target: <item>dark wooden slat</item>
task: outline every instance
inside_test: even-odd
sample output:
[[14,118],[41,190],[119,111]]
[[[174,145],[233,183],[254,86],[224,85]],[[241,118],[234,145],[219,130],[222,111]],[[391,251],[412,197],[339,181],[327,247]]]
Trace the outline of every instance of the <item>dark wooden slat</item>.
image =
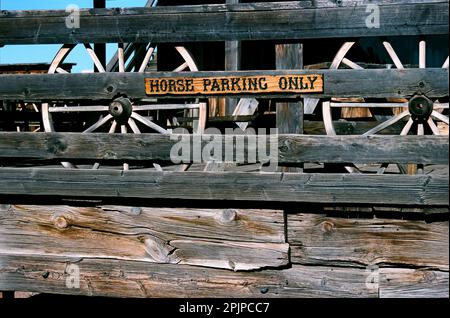
[[155,172],[138,169],[126,171],[112,170],[83,170],[55,168],[0,168],[0,195],[49,196],[55,197],[114,198],[174,199],[212,201],[222,200],[233,201],[278,202],[342,203],[349,204],[380,204],[418,206],[447,206],[449,202],[449,189],[448,176],[422,175],[379,175],[271,173],[183,172]]
[[[449,142],[447,136],[328,136],[288,135],[256,136],[252,136],[257,142],[266,145],[266,152],[259,157],[258,152],[254,146],[249,144],[249,138],[241,135],[217,136],[213,137],[222,140],[222,144],[235,145],[245,142],[244,161],[248,163],[248,153],[255,153],[255,158],[264,161],[269,155],[270,143],[278,143],[278,154],[277,159],[279,163],[294,163],[311,162],[334,163],[381,163],[385,162],[400,163],[448,164]],[[198,137],[190,135],[130,134],[117,134],[95,133],[88,134],[74,133],[13,133],[5,132],[0,134],[0,158],[17,160],[32,159],[50,160],[57,161],[61,160],[140,161],[171,161],[170,153],[172,148],[175,144],[181,145],[186,150],[190,145],[202,143],[202,150],[210,141],[211,135],[203,135],[203,141]],[[222,159],[232,158],[233,154],[228,151],[234,147],[227,148],[222,145]],[[194,161],[191,155],[189,162]],[[272,153],[272,157],[277,154]]]
[[[236,71],[241,69],[241,41],[225,41],[225,71]],[[232,115],[237,105],[238,100],[234,98],[225,98],[225,115]],[[226,0],[226,4],[238,4],[240,0]]]
[[[389,70],[385,69],[377,70],[302,70],[298,71],[290,70],[264,71],[214,72],[184,72],[182,77],[197,78],[232,76],[238,77],[255,76],[317,74],[324,74],[324,89],[323,93],[308,94],[309,97],[397,97],[408,97],[419,92],[425,92],[428,97],[439,97],[448,96],[448,69],[430,69]],[[160,72],[152,73],[131,73],[57,74],[5,75],[0,75],[0,99],[7,100],[25,100],[29,101],[50,100],[88,100],[111,99],[119,95],[126,95],[130,98],[148,98],[145,92],[145,83],[144,78],[173,78],[179,76],[180,73]],[[267,93],[263,92],[252,94],[248,93],[237,93],[232,96],[275,97],[299,97],[299,94],[285,93]],[[195,97],[202,96],[200,91]],[[213,93],[203,96],[215,96]],[[181,94],[174,97],[180,98]]]
[[361,218],[331,217],[324,215],[306,213],[288,214],[287,219],[288,241],[291,246],[291,262],[307,265],[346,266],[366,267],[370,265],[412,267],[428,267],[448,271],[449,267],[449,221],[428,223],[420,220],[406,220],[375,218]]
[[[280,102],[276,104],[276,126],[278,129],[279,133],[286,134],[292,133],[293,134],[299,134],[303,133],[303,102]],[[276,69],[302,69],[302,44],[281,44],[275,46],[276,54]]]
[[165,6],[153,8],[111,9],[81,10],[79,29],[66,28],[65,20],[68,15],[65,11],[3,11],[0,20],[0,44],[32,44],[100,42],[157,42],[242,40],[327,38],[373,36],[415,35],[424,34],[448,34],[448,3],[411,3],[407,1],[397,1],[393,3],[379,2],[380,18],[380,28],[367,28],[366,19],[369,15],[366,5],[355,6],[348,0],[341,6],[314,8],[309,0],[283,3],[253,3],[229,5]]

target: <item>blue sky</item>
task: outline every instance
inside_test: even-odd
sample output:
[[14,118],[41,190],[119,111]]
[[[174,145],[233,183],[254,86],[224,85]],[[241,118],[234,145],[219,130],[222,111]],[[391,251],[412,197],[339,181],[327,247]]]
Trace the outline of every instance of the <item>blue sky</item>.
[[[61,45],[8,45],[0,49],[0,64],[29,63],[50,63],[56,53]],[[20,10],[57,9],[64,10],[69,5],[74,4],[82,8],[91,8],[94,0],[5,0],[0,0],[0,10]],[[78,63],[72,72],[80,72],[84,70],[90,70],[93,68],[92,63],[85,51],[79,44],[76,49],[70,54],[66,62]],[[141,7],[145,5],[146,0],[106,0],[107,7]],[[112,56],[117,48],[117,44],[108,44],[107,57]]]

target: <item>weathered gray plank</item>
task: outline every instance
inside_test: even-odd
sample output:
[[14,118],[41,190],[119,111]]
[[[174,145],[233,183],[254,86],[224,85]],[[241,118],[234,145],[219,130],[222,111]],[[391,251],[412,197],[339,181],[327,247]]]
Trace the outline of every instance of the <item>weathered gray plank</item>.
[[[197,78],[233,76],[237,77],[254,76],[318,74],[323,74],[324,82],[324,89],[323,93],[308,94],[309,97],[391,97],[395,98],[409,97],[419,92],[426,92],[428,97],[439,97],[448,96],[448,69],[408,69],[402,70],[390,69],[338,70],[294,70],[218,72],[184,72],[182,77]],[[0,75],[0,100],[25,100],[29,101],[52,100],[91,100],[112,99],[118,95],[125,95],[131,98],[147,98],[144,78],[153,78],[158,79],[176,78],[180,73],[153,72],[149,73],[127,73],[123,74],[115,73],[67,74],[30,74],[22,75],[10,74]],[[258,93],[242,92],[237,92],[229,96],[254,97],[289,97],[298,98],[300,94],[284,93],[268,93],[263,91]],[[221,93],[209,92],[206,96],[221,96]],[[166,95],[164,97],[178,97],[182,95]],[[203,96],[200,90],[194,97]]]
[[[0,195],[50,196],[55,197],[75,197],[118,198],[173,199],[200,200],[204,203],[219,200],[236,201],[254,201],[255,206],[265,202],[301,202],[324,203],[378,204],[417,206],[448,206],[449,198],[448,176],[426,175],[313,174],[281,173],[185,172],[159,172],[136,170],[123,171],[117,170],[67,169],[25,168],[0,168]],[[5,197],[9,200],[19,200],[15,197]]]
[[170,6],[148,8],[80,10],[80,28],[66,28],[66,19],[69,14],[64,11],[3,11],[0,20],[0,44],[42,44],[47,43],[154,42],[249,40],[327,38],[373,36],[435,34],[448,34],[448,3],[413,3],[406,1],[397,1],[389,3],[379,0],[380,22],[379,27],[368,27],[365,22],[371,12],[366,12],[367,5],[356,5],[350,1],[346,1],[339,6],[314,8],[313,1],[295,1],[283,3],[252,3],[228,5]]
[[[303,133],[303,104],[300,100],[296,102],[278,102],[276,105],[276,126],[280,134],[299,134]],[[302,44],[280,44],[275,46],[276,56],[276,69],[301,69],[303,63]]]
[[[328,163],[401,163],[448,164],[449,144],[448,137],[444,136],[321,136],[299,135],[262,135],[247,137],[240,135],[214,136],[205,134],[201,137],[188,135],[134,134],[117,134],[95,133],[88,134],[74,133],[13,133],[5,132],[0,134],[0,158],[18,161],[29,159],[51,160],[56,161],[63,160],[85,160],[116,161],[124,160],[139,161],[148,161],[152,160],[171,161],[171,150],[175,145],[182,147],[185,151],[201,144],[203,150],[213,139],[221,142],[221,157],[223,161],[228,160],[236,155],[233,145],[242,145],[244,156],[240,161],[249,162],[253,158],[248,154],[255,154],[256,161],[265,161],[269,156],[281,163],[319,162]],[[190,156],[186,156],[186,163],[194,161],[192,150]],[[203,159],[208,162],[207,158],[195,158],[196,161]],[[267,147],[261,152],[262,146]]]
[[379,270],[379,292],[380,298],[449,298],[449,273],[437,271],[423,270],[400,268],[383,268]]
[[230,210],[160,209],[129,207],[103,207],[33,206],[2,206],[0,210],[0,254],[19,255],[64,256],[68,257],[91,258],[101,257],[107,259],[134,260],[151,263],[163,263],[197,265],[205,267],[222,268],[238,271],[284,266],[288,264],[288,245],[284,241],[284,222],[283,211],[251,210]]
[[[365,284],[367,274],[365,270],[353,268],[331,268],[294,265],[292,268],[280,270],[268,270],[252,272],[235,272],[217,269],[201,268],[193,266],[166,264],[153,264],[142,262],[83,258],[51,257],[14,255],[0,255],[0,289],[5,290],[30,291],[63,294],[101,296],[132,297],[240,297],[377,297],[378,289],[368,289]],[[71,278],[68,273],[73,263],[80,267],[80,288],[68,288],[65,281]]]
[[426,223],[425,221],[389,219],[364,219],[329,217],[322,215],[298,213],[300,214],[289,214],[287,226],[288,232],[288,241],[291,246],[291,259],[293,263],[330,266],[366,266],[371,265],[408,267],[406,266],[425,267],[430,267],[448,271],[449,267],[449,222]]
[[[241,69],[241,41],[225,41],[225,71],[236,71]],[[238,100],[234,98],[225,98],[225,115],[232,115],[237,104]],[[240,0],[226,0],[226,4],[238,4]]]

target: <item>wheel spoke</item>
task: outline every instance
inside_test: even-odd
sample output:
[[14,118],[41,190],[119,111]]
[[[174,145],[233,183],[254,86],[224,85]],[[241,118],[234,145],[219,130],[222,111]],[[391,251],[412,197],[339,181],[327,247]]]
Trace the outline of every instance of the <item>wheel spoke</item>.
[[440,132],[438,128],[435,124],[432,118],[430,116],[427,121],[428,124],[432,131],[434,135],[440,135]]
[[426,68],[426,42],[423,40],[419,42],[419,68]]
[[449,118],[446,116],[436,111],[433,111],[431,114],[431,116],[447,124],[448,126],[449,124]]
[[385,121],[363,134],[365,136],[374,134],[394,124],[405,117],[409,115],[409,111],[407,110],[398,115],[391,118]]
[[408,135],[409,132],[414,122],[412,118],[410,118],[402,130],[400,134],[401,135]]
[[83,133],[89,133],[94,131],[106,123],[113,118],[113,116],[109,114],[108,115],[98,121],[93,125],[86,129]]
[[132,118],[135,119],[145,125],[157,131],[162,134],[168,134],[168,131],[165,129],[156,124],[142,116],[134,112],[131,115]]
[[398,68],[396,69],[404,69],[404,67],[394,50],[390,43],[385,41],[383,44],[388,53],[396,67]]
[[133,106],[133,110],[136,111],[143,111],[162,110],[166,110],[187,109],[197,109],[199,108],[199,104],[155,104],[151,105],[147,105]]
[[448,109],[449,107],[449,103],[440,103],[436,102],[434,103],[433,104],[433,109]]
[[442,64],[442,68],[449,68],[449,57],[447,57],[443,65]]
[[125,61],[124,48],[124,44],[122,43],[118,43],[118,49],[117,53],[118,59],[119,68],[119,72],[125,72]]
[[49,108],[49,112],[53,113],[58,112],[97,112],[108,111],[110,107],[106,106],[68,106],[70,107],[64,106],[59,106],[57,107],[51,107]]
[[108,133],[113,134],[111,133],[115,133],[117,125],[117,122],[114,120],[113,120],[110,128]]
[[145,70],[150,60],[155,49],[155,47],[154,46],[150,46],[149,49],[148,49],[139,69],[138,72],[141,73],[145,72]]
[[128,124],[132,130],[133,132],[133,133],[137,134],[141,134],[141,133],[135,121],[131,118],[129,118],[128,123]]
[[84,45],[89,55],[94,63],[96,67],[100,73],[104,73],[105,71],[104,67],[103,66],[97,56],[95,52],[92,48],[89,43],[85,43]]
[[342,64],[343,63],[353,69],[363,69],[363,67],[361,67],[361,66],[346,58],[343,58],[342,60]]
[[424,126],[421,122],[420,124],[419,122],[417,130],[417,134],[421,136],[424,135]]
[[68,74],[70,72],[68,72],[60,67],[59,66],[56,70],[56,73],[64,74]]
[[185,62],[178,67],[173,70],[173,72],[180,72],[186,69],[187,67],[188,69],[188,64],[189,63]]
[[407,102],[403,103],[360,103],[354,102],[356,103],[334,102],[330,102],[330,106],[333,107],[348,107],[369,108],[397,108],[408,107],[408,103]]
[[377,170],[377,174],[384,174],[385,170],[388,168],[389,164],[390,163],[383,163]]

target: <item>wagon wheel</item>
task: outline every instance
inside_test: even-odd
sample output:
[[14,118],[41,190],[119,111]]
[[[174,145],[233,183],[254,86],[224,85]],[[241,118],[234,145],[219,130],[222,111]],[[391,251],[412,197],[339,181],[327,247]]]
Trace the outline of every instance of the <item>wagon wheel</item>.
[[[443,134],[448,135],[448,127],[449,123],[448,110],[449,106],[448,101],[444,103],[437,100],[432,101],[426,95],[416,95],[409,99],[394,100],[390,99],[381,101],[371,102],[364,100],[349,100],[333,98],[329,101],[322,102],[323,121],[327,135],[337,135],[333,120],[333,109],[341,109],[341,113],[353,109],[358,108],[371,114],[376,123],[373,127],[363,133],[364,136],[375,135],[394,125],[400,125],[401,130],[400,135],[405,135],[412,134],[421,135],[428,134],[439,135]],[[330,68],[335,69],[345,65],[347,68],[358,69],[363,69],[363,67],[347,58],[347,54],[356,42],[346,42],[339,50],[331,64]],[[397,69],[404,69],[404,66],[390,43],[385,41],[383,45],[392,61]],[[418,68],[426,68],[426,41],[420,41],[418,46],[419,52]],[[378,175],[384,173],[390,163],[384,163],[377,170]],[[346,169],[350,172],[362,172],[355,166],[347,166]],[[408,169],[402,165],[397,165],[401,173],[406,173]],[[449,68],[449,58],[447,57],[441,68]],[[420,172],[424,168],[419,165],[418,170]]]
[[[173,114],[173,112],[182,112],[186,115],[192,116],[192,132],[200,133],[204,130],[206,121],[206,104],[197,102],[191,103],[165,104],[158,103],[153,100],[132,100],[124,96],[119,96],[108,104],[96,105],[84,105],[52,104],[46,103],[42,105],[42,117],[45,132],[66,131],[88,133],[98,132],[119,133],[130,133],[139,134],[144,131],[154,133],[169,134],[172,128],[177,127],[176,119],[172,120],[161,114]],[[143,59],[139,60],[136,53],[133,57],[125,52],[125,45],[119,42],[117,52],[117,63],[109,63],[107,66],[102,65],[96,54],[89,44],[83,44],[87,54],[91,59],[99,72],[113,72],[117,64],[117,72],[144,72],[156,50],[156,46],[150,44],[144,46]],[[62,46],[51,63],[48,73],[67,73],[60,66],[77,45],[67,44]],[[183,60],[182,64],[173,70],[179,72],[186,70],[191,71],[199,71],[191,55],[183,46],[174,47]],[[72,164],[64,161],[62,165],[67,168],[77,168]],[[123,163],[123,170],[129,170],[129,164]],[[98,170],[99,164],[95,163],[93,168]],[[185,170],[188,166],[181,166],[180,170]],[[165,118],[166,122],[161,122],[160,117]]]

